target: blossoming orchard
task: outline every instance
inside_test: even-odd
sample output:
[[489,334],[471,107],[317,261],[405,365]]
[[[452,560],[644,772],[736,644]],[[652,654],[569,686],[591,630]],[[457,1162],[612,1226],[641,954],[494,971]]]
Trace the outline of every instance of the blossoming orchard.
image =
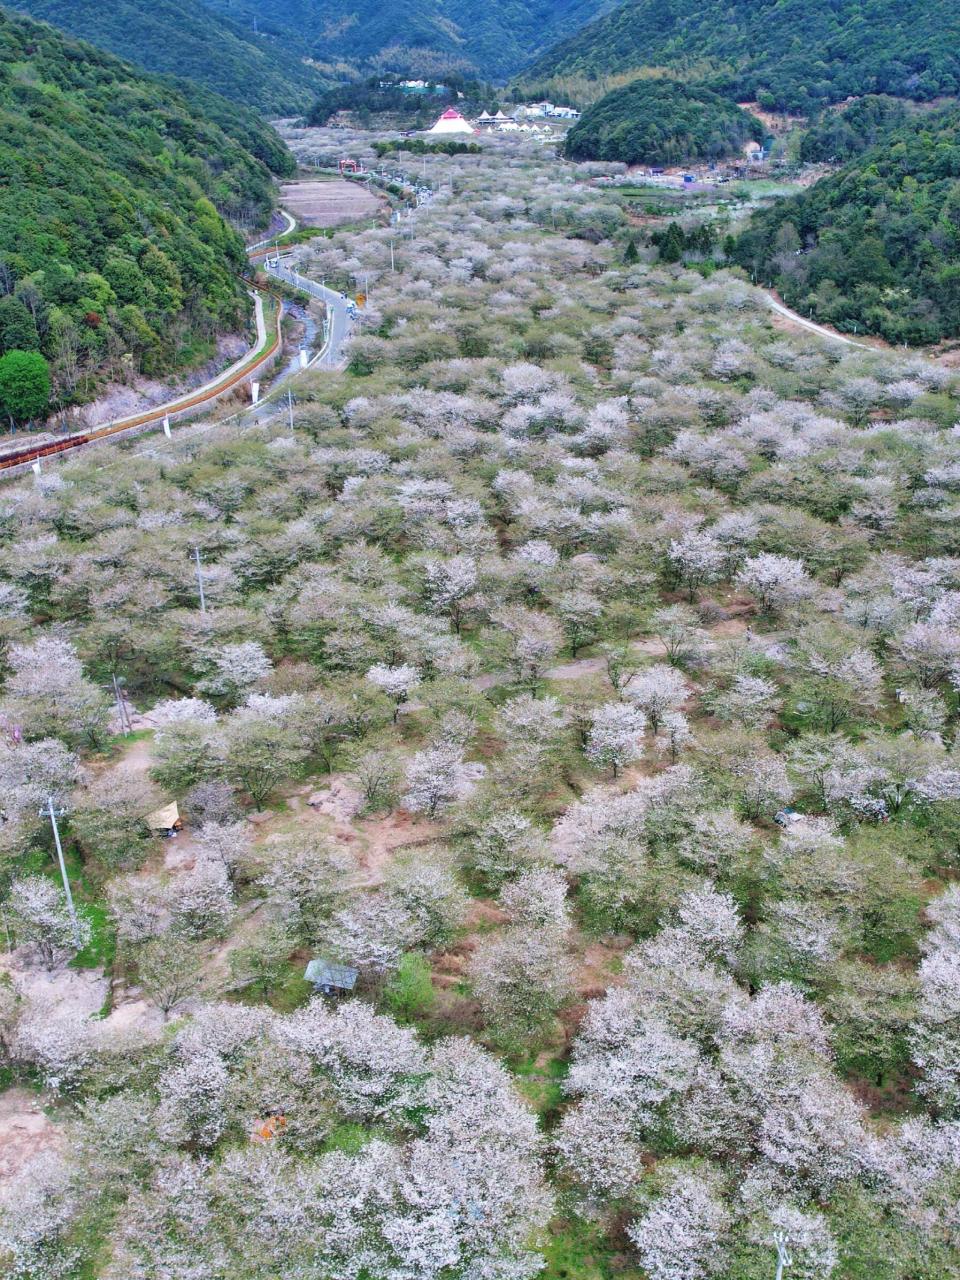
[[[562,164],[543,145],[503,138],[469,153],[390,157],[434,196],[390,225],[341,230],[293,249],[302,277],[367,295],[342,368],[313,366],[292,379],[290,405],[239,416],[239,401],[171,432],[99,447],[4,484],[0,522],[0,939],[0,1265],[12,1280],[533,1280],[912,1280],[960,1277],[960,754],[960,373],[932,358],[836,343],[779,325],[742,273],[666,264],[636,245],[621,200],[594,180],[604,166]],[[290,129],[289,142],[311,164],[346,152],[373,170],[376,134]]]

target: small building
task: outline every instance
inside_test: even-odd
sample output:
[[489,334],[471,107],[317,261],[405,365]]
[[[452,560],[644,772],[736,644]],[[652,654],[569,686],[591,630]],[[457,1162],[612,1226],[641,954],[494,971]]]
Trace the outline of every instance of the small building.
[[183,828],[183,823],[179,813],[178,804],[174,801],[158,809],[146,816],[144,820],[149,829],[159,834],[165,838],[175,837]]
[[443,134],[443,135],[474,134],[475,130],[465,118],[453,108],[448,108],[427,132],[432,135]]
[[358,970],[349,966],[334,964],[322,959],[314,959],[309,962],[304,973],[304,978],[314,986],[315,991],[326,996],[337,996],[354,990],[358,976]]
[[783,829],[788,830],[804,822],[805,815],[802,814],[791,808],[785,808],[778,811],[774,816],[774,821]]

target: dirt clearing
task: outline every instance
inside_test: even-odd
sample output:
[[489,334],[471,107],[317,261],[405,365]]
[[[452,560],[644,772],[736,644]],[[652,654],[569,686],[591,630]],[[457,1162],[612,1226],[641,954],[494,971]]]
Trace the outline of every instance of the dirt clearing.
[[281,191],[281,203],[303,226],[330,227],[376,216],[381,207],[381,200],[364,186],[350,181],[335,179],[330,181],[297,181],[284,184]]
[[11,1088],[0,1095],[0,1185],[16,1176],[30,1161],[45,1150],[61,1146],[64,1141],[62,1134],[44,1112],[38,1096],[23,1088]]

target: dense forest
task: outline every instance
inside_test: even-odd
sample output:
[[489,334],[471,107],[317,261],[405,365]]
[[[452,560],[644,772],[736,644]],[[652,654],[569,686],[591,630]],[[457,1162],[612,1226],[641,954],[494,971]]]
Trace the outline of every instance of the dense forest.
[[762,138],[761,122],[732,103],[701,87],[690,87],[670,80],[637,80],[623,88],[610,92],[586,111],[567,136],[566,151],[572,157],[622,161],[628,163],[676,164],[697,159],[716,159],[739,151],[747,140]]
[[736,247],[736,258],[759,277],[776,286],[791,305],[845,330],[869,331],[893,342],[926,343],[960,333],[960,108],[952,107],[914,120],[885,137],[881,143],[808,190],[758,213]]
[[922,100],[960,93],[960,9],[953,0],[837,0],[829,4],[810,4],[805,0],[732,0],[727,4],[703,4],[698,0],[630,0],[540,58],[524,76],[529,84],[559,77],[595,78],[657,65],[741,99],[758,99],[762,106],[810,113],[818,103],[840,101],[853,94],[880,93]]
[[484,102],[496,95],[488,86],[455,75],[448,78],[449,82],[428,93],[412,93],[404,91],[398,84],[375,76],[364,81],[341,85],[320,95],[314,104],[308,118],[309,124],[322,126],[340,112],[347,112],[363,126],[376,127],[377,117],[390,116],[392,124],[401,121],[401,127],[412,129],[427,129],[447,106],[455,106],[459,111],[481,110]]
[[324,64],[343,59],[420,76],[445,76],[456,71],[496,78],[514,74],[533,58],[612,7],[612,0],[506,0],[496,5],[470,0],[453,8],[438,0],[400,0],[387,6],[374,0],[249,0],[208,0],[210,7],[251,27],[255,16],[261,29],[276,31],[288,42],[293,38],[304,52]]
[[254,34],[251,25],[241,25],[209,9],[201,0],[113,0],[107,5],[98,0],[14,0],[11,6],[155,72],[184,77],[233,101],[252,106],[270,115],[293,114],[308,107],[314,95],[329,83],[278,40]]
[[855,100],[842,110],[834,109],[823,112],[804,133],[800,145],[800,159],[806,162],[844,163],[876,144],[890,131],[906,124],[909,118],[908,107],[903,101],[884,95],[871,95]]
[[[51,366],[55,403],[67,404],[88,398],[99,376],[132,367],[152,374],[167,371],[203,354],[216,334],[243,324],[248,300],[236,273],[246,264],[242,239],[224,220],[255,226],[266,220],[274,200],[271,172],[241,141],[252,128],[261,135],[262,152],[287,172],[292,159],[268,128],[243,118],[234,137],[198,110],[208,94],[182,95],[165,81],[141,75],[114,57],[60,35],[53,28],[0,11],[0,204],[0,352],[36,352]],[[13,417],[37,417],[43,408],[30,402],[34,412],[13,413]]]

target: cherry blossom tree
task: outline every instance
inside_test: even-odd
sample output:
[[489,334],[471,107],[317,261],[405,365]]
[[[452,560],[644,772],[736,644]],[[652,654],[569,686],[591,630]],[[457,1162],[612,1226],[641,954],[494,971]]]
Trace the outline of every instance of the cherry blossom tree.
[[669,1181],[665,1176],[663,1192],[643,1214],[628,1227],[628,1233],[651,1280],[703,1280],[724,1274],[725,1261],[724,1243],[730,1224],[730,1215],[719,1196],[715,1180],[691,1170],[677,1169]]
[[767,553],[746,558],[736,578],[737,586],[756,597],[758,607],[762,613],[780,613],[797,605],[810,597],[815,589],[802,562],[795,558]]
[[24,735],[30,738],[60,736],[73,743],[85,741],[94,746],[101,742],[110,716],[110,702],[105,693],[85,677],[82,665],[73,647],[64,639],[44,636],[29,645],[12,645],[7,656],[11,672],[5,684],[2,709],[9,720],[23,726]]
[[659,663],[642,669],[631,683],[627,691],[630,701],[643,713],[653,731],[657,732],[666,712],[677,711],[690,694],[686,679],[673,667]]
[[12,882],[6,902],[7,918],[19,945],[31,947],[35,949],[43,965],[49,968],[86,946],[90,939],[91,931],[89,920],[85,916],[77,915],[75,924],[63,890],[44,875],[20,876]]
[[610,768],[615,779],[624,766],[640,758],[643,753],[643,735],[646,725],[646,717],[638,707],[627,703],[613,702],[602,705],[593,712],[585,752],[588,760],[599,768]]
[[421,683],[421,673],[416,667],[406,664],[391,667],[379,664],[370,668],[366,674],[366,679],[390,698],[394,703],[393,719],[396,724],[401,706],[408,700],[410,695]]
[[668,556],[669,566],[681,584],[685,585],[693,601],[696,597],[697,591],[720,578],[724,567],[724,554],[722,546],[709,532],[693,530],[670,542]]

